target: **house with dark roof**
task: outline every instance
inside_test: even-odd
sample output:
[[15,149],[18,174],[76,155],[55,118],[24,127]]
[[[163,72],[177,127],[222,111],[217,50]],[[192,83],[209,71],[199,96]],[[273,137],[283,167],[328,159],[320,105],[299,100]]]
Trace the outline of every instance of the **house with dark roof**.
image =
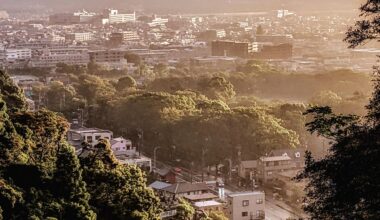
[[296,148],[294,149],[282,149],[272,150],[269,154],[268,156],[287,156],[291,158],[292,163],[294,163],[295,167],[295,168],[300,169],[304,168],[305,164],[305,149]]
[[210,190],[207,184],[205,183],[193,183],[181,182],[179,183],[172,184],[172,185],[162,189],[167,197],[176,198],[183,197],[186,195],[200,195],[205,194],[210,192]]

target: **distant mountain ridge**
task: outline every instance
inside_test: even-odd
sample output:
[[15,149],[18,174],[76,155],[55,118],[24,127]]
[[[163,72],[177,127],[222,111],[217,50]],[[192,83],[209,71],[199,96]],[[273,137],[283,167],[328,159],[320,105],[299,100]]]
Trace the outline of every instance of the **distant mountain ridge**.
[[73,10],[82,8],[95,9],[99,9],[108,7],[112,7],[126,9],[151,11],[173,13],[185,13],[226,12],[249,11],[271,10],[281,8],[285,8],[298,11],[303,10],[309,11],[314,10],[345,10],[358,8],[362,0],[80,0],[82,1],[74,0],[0,0],[0,8],[9,8],[13,9],[37,6],[51,8],[56,11]]

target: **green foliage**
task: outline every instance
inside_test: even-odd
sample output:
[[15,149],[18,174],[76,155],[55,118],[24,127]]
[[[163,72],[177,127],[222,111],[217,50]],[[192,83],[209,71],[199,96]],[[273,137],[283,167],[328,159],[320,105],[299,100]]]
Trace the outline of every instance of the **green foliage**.
[[158,219],[161,211],[159,208],[159,200],[154,194],[152,190],[147,188],[145,177],[141,170],[134,166],[126,166],[118,164],[114,157],[108,141],[102,141],[95,146],[95,151],[81,160],[84,171],[83,175],[89,192],[92,196],[90,200],[90,204],[96,211],[100,219],[128,219],[151,220]]
[[177,207],[177,212],[176,219],[181,220],[191,220],[193,217],[195,213],[195,209],[185,200],[183,199],[179,199],[179,203]]
[[108,82],[96,76],[88,75],[82,75],[80,76],[79,77],[78,82],[75,87],[76,87],[77,93],[85,99],[89,105],[95,104],[100,101],[109,100],[111,96],[113,96],[115,92],[115,91],[112,85]]
[[86,73],[86,68],[84,66],[74,65],[70,65],[63,63],[58,63],[56,66],[56,72],[59,73],[66,73],[75,74],[77,75]]
[[128,63],[132,63],[136,65],[136,66],[141,64],[142,61],[141,60],[140,56],[136,54],[132,53],[126,53],[125,55],[125,59],[127,59]]
[[153,69],[153,72],[158,76],[162,77],[167,76],[167,75],[169,72],[167,65],[163,64],[159,63],[161,64],[156,64]]
[[[299,137],[295,132],[284,127],[282,121],[265,111],[258,108],[242,108],[230,109],[227,104],[219,100],[209,100],[205,96],[192,92],[181,91],[173,94],[163,93],[154,93],[138,92],[123,98],[116,99],[96,108],[91,112],[89,123],[93,126],[108,128],[132,139],[135,143],[140,144],[140,140],[134,135],[134,131],[138,128],[144,131],[144,141],[143,151],[148,152],[153,152],[153,146],[165,146],[160,151],[159,158],[170,160],[175,156],[186,161],[200,161],[200,154],[202,146],[207,148],[206,163],[212,165],[223,161],[228,157],[237,158],[237,146],[241,145],[244,159],[254,159],[268,152],[272,149],[299,146]],[[173,145],[177,146],[174,154],[170,149]],[[102,115],[107,115],[107,117],[97,117]]]
[[346,35],[345,41],[349,43],[351,48],[358,47],[356,46],[362,45],[371,40],[379,41],[379,22],[380,18],[379,11],[379,6],[380,4],[378,0],[367,0],[360,8],[361,13],[360,16],[361,20],[357,21],[354,27],[350,27]]
[[260,25],[259,25],[256,30],[256,35],[261,35],[265,34],[263,27]]
[[232,99],[235,95],[234,86],[228,81],[223,77],[215,77],[203,82],[201,81],[199,85],[204,94],[208,96],[209,98],[214,99],[219,99],[224,101]]
[[87,192],[86,185],[82,178],[82,172],[78,158],[76,157],[74,149],[69,146],[65,145],[60,147],[58,154],[57,153],[56,169],[54,173],[52,181],[55,189],[53,193],[55,198],[62,198],[65,202],[63,206],[63,210],[60,213],[63,219],[95,219],[96,217],[95,213],[91,210],[88,202],[91,195]]
[[[27,112],[21,102],[23,96],[17,97],[19,89],[8,80],[9,76],[3,75],[2,87],[6,90],[1,90],[0,105],[0,218],[9,220],[26,219],[75,219],[92,220],[97,218],[102,219],[136,219],[143,220],[158,219],[160,214],[158,198],[154,195],[153,191],[147,188],[144,175],[140,169],[134,166],[124,166],[118,164],[107,141],[102,141],[96,146],[91,154],[80,162],[75,153],[74,148],[68,145],[65,140],[68,127],[66,120],[54,113],[47,110],[43,110],[35,112]],[[9,100],[13,107],[12,111],[7,111],[7,104],[3,99]],[[57,84],[58,89],[65,89],[62,84]],[[75,90],[71,90],[73,95]]]
[[49,86],[46,92],[45,97],[47,100],[46,107],[50,110],[63,113],[66,115],[74,111],[80,107],[83,106],[83,100],[80,99],[76,97],[76,91],[74,87],[70,86],[65,86],[63,83],[59,82],[52,82]]
[[1,97],[7,104],[8,110],[11,112],[27,110],[27,104],[24,96],[22,90],[13,83],[11,78],[5,72],[1,71],[0,72],[0,87]]
[[122,91],[126,89],[132,88],[136,88],[137,87],[137,83],[136,83],[135,79],[130,76],[125,76],[127,77],[123,77],[119,79],[116,85],[117,86],[115,86],[118,91]]
[[206,220],[228,220],[228,219],[224,214],[223,212],[211,211],[208,216],[208,219]]

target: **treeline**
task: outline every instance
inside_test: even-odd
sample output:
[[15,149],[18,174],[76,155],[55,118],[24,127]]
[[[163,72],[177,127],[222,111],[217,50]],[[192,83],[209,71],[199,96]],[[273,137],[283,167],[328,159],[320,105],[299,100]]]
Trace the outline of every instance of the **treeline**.
[[[270,106],[253,105],[239,106],[229,106],[226,102],[234,97],[235,93],[232,85],[222,77],[214,77],[203,82],[202,87],[202,93],[183,90],[171,93],[163,92],[151,92],[137,88],[134,79],[128,76],[115,81],[109,81],[87,74],[78,76],[70,76],[71,86],[55,82],[43,88],[48,108],[61,112],[68,118],[74,118],[78,108],[84,108],[87,125],[113,130],[116,134],[132,139],[134,143],[139,144],[144,152],[152,153],[154,147],[161,146],[159,156],[163,159],[182,159],[187,166],[190,161],[197,162],[201,160],[200,155],[203,148],[207,165],[212,165],[222,162],[227,158],[236,159],[240,150],[243,159],[254,159],[267,153],[272,149],[297,147],[304,146],[307,140],[306,131],[303,126],[306,120],[302,113],[307,107],[296,104],[281,104]],[[143,132],[143,140],[138,139],[139,132]],[[34,88],[36,93],[42,88]]]
[[134,166],[125,166],[118,163],[113,154],[108,141],[102,141],[85,157],[77,157],[73,147],[69,146],[66,140],[66,132],[68,128],[68,124],[65,119],[57,114],[47,110],[32,112],[27,111],[27,106],[24,95],[19,88],[13,84],[10,78],[1,71],[0,76],[0,212],[0,219],[10,220],[15,219],[52,219],[135,219],[144,220],[159,219],[160,210],[159,200],[154,194],[152,190],[147,188],[144,174],[140,169]]
[[228,73],[226,72],[218,72],[214,70],[205,71],[203,70],[198,73],[194,74],[194,71],[187,69],[183,67],[171,72],[167,77],[157,77],[147,85],[147,89],[151,91],[159,91],[172,92],[187,89],[202,92],[200,85],[205,79],[209,79],[216,76],[223,77],[232,84],[237,96],[254,96],[262,99],[307,102],[313,97],[324,91],[331,91],[344,98],[352,96],[354,92],[363,94],[368,98],[371,93],[371,78],[369,74],[359,73],[344,69],[318,73],[309,74],[295,73],[285,73],[271,67],[264,63],[259,61],[251,60],[244,64],[238,66],[235,72]]

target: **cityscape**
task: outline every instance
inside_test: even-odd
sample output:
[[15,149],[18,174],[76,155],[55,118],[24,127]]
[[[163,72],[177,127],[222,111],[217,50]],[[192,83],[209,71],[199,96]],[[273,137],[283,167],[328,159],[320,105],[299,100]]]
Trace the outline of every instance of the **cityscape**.
[[302,3],[271,0],[267,2],[238,0],[201,2],[197,1],[93,1],[55,3],[43,0],[21,1],[0,0],[0,220],[26,219],[73,220],[79,219],[130,220],[223,220],[380,219],[380,191],[379,110],[379,71],[378,62],[380,51],[380,2],[376,0],[357,0],[313,3],[309,0]]

